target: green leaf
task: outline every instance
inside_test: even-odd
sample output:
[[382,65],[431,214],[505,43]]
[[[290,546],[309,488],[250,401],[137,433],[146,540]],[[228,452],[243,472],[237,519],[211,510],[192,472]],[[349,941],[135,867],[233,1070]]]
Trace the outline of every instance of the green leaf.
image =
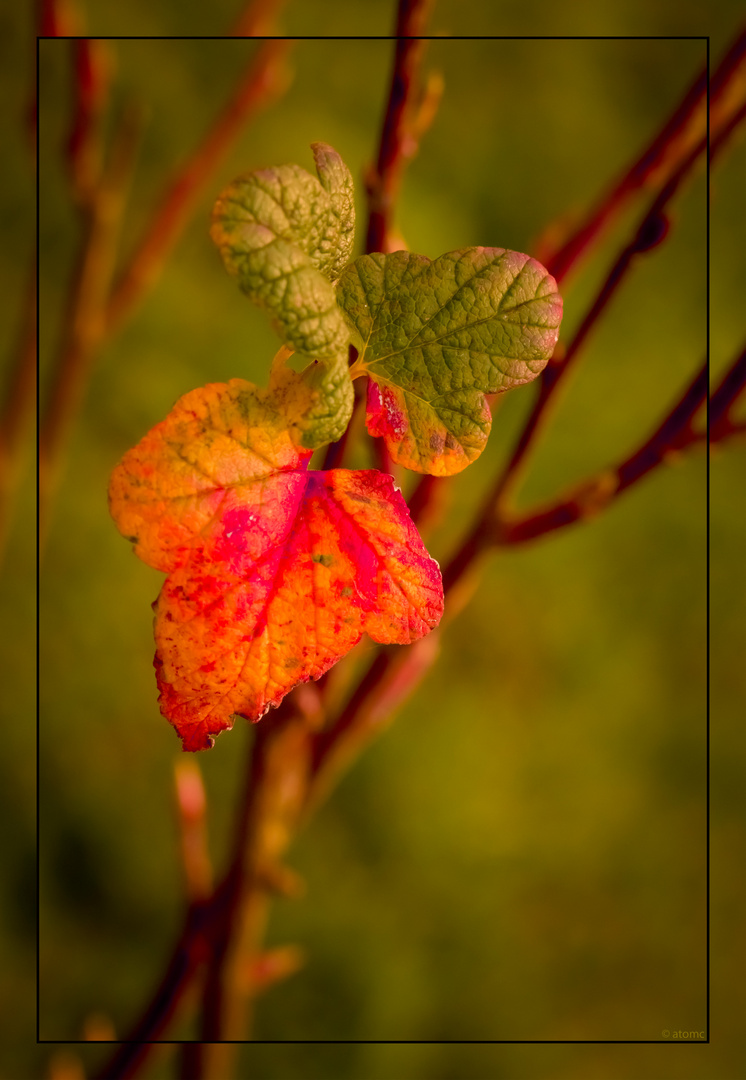
[[311,145],[317,172],[322,186],[329,196],[330,204],[327,220],[327,230],[322,240],[318,242],[316,258],[320,260],[317,265],[333,281],[337,279],[352,256],[355,223],[354,188],[351,174],[339,154],[328,144],[317,142]]
[[312,148],[319,179],[293,164],[259,170],[241,177],[227,187],[215,204],[211,234],[230,273],[237,277],[241,289],[254,302],[267,308],[285,345],[312,363],[299,377],[289,371],[282,385],[293,408],[293,432],[303,446],[312,448],[339,437],[345,429],[352,413],[353,395],[347,362],[350,334],[336,302],[332,284],[350,258],[354,236],[354,209],[352,177],[338,153],[325,143],[313,143]]
[[369,374],[367,426],[370,434],[383,437],[394,460],[415,471],[447,476],[461,471],[483,451],[492,421],[485,394],[500,392],[533,380],[544,368],[557,342],[563,306],[554,280],[540,264],[526,255],[499,248],[476,247],[450,252],[435,260],[407,252],[366,255],[349,264],[338,281],[337,296],[360,356],[351,374]]
[[282,410],[293,440],[298,447],[314,449],[339,439],[347,428],[354,406],[354,393],[346,353],[332,361],[313,362],[299,374],[286,365],[273,372],[270,381],[270,388]]
[[336,305],[331,283],[350,257],[354,233],[354,211],[351,175],[337,153],[326,144],[318,143],[313,146],[320,181],[295,164],[263,169],[237,179],[223,192],[215,204],[211,234],[230,273],[237,277],[242,290],[255,302],[268,308],[285,343],[296,352],[320,359],[345,351],[350,338]]

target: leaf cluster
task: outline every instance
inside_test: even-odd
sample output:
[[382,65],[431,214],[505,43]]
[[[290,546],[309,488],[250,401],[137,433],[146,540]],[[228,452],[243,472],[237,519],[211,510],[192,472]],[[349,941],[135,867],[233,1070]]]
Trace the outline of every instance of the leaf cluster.
[[[110,507],[116,524],[146,562],[170,575],[155,605],[156,660],[161,710],[177,729],[185,749],[205,749],[239,714],[256,721],[299,682],[319,677],[367,633],[377,642],[414,642],[438,624],[444,607],[440,570],[427,553],[392,478],[374,470],[308,471],[311,451],[343,436],[353,414],[353,379],[368,377],[367,429],[384,440],[391,459],[411,470],[442,476],[459,472],[482,452],[492,423],[487,397],[535,379],[548,362],[558,337],[563,305],[553,278],[530,256],[498,248],[464,248],[432,260],[406,251],[351,258],[354,239],[353,181],[345,163],[331,146],[313,143],[316,178],[295,164],[259,170],[234,180],[216,201],[211,234],[228,270],[251,301],[267,309],[282,342],[264,389],[240,379],[191,391],[124,459],[111,476]],[[299,372],[287,364],[293,353],[306,362]]]

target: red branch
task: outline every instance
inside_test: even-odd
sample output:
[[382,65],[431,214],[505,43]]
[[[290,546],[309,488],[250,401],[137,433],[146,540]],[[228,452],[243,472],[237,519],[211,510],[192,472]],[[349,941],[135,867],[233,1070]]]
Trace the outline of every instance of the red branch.
[[408,646],[384,646],[379,648],[367,671],[332,725],[314,736],[312,745],[311,778],[307,795],[306,816],[310,816],[329,793],[337,779],[359,755],[363,749],[390,725],[398,708],[422,680],[438,657],[440,633],[436,630]]
[[159,276],[164,262],[184,228],[205,185],[249,118],[285,91],[288,81],[285,60],[293,42],[287,39],[264,40],[243,75],[230,99],[199,145],[168,187],[146,230],[142,241],[113,290],[107,311],[107,332],[119,325]]
[[[694,428],[694,420],[707,395],[708,369],[704,364],[678,402],[652,435],[623,462],[578,486],[575,490],[543,510],[530,512],[518,519],[498,522],[493,542],[501,546],[520,544],[594,515],[608,506],[610,502],[661,464],[672,459],[690,445],[707,441],[707,430]],[[737,432],[743,432],[743,426],[732,421],[729,415],[746,386],[746,349],[735,360],[711,398],[708,413],[710,443],[719,442]]]
[[733,421],[731,414],[740,396],[746,387],[746,348],[744,348],[711,397],[708,411],[709,439],[711,443],[718,442],[737,431],[743,431],[743,425]]
[[100,178],[103,143],[101,127],[108,100],[111,66],[111,60],[106,43],[98,40],[80,37],[72,40],[74,81],[74,99],[72,123],[66,149],[67,159],[74,196],[80,202],[90,201],[95,195],[95,190]]
[[[512,454],[497,481],[489,500],[493,506],[503,499],[509,487],[516,482],[519,470],[547,412],[547,407],[561,381],[605,308],[625,278],[636,257],[650,251],[663,241],[668,234],[670,223],[664,211],[707,148],[707,139],[702,139],[688,154],[652,201],[641,221],[632,240],[622,250],[563,356],[550,361],[540,379],[539,392]],[[742,104],[720,129],[709,148],[709,159],[711,166],[722,152],[732,134],[746,117],[746,104]]]
[[113,272],[127,194],[139,138],[139,117],[131,111],[121,117],[107,164],[90,197],[83,205],[84,228],[75,273],[71,281],[64,318],[39,437],[40,529],[42,543],[47,531],[51,504],[72,427],[82,402],[94,359],[104,333],[104,315],[106,299]]
[[695,415],[705,400],[707,392],[707,366],[703,365],[679,401],[651,436],[621,464],[607,470],[575,487],[573,491],[545,509],[532,511],[517,520],[498,520],[487,542],[501,546],[517,545],[597,515],[623,492],[673,455],[696,441],[704,441],[704,433],[695,433],[692,424]]
[[[541,377],[539,394],[513,453],[497,483],[492,497],[494,501],[499,500],[514,477],[533,439],[543,414],[560,381],[605,307],[625,277],[636,255],[646,253],[663,241],[667,234],[670,224],[665,213],[667,206],[692,171],[699,157],[708,149],[707,137],[700,139],[673,171],[651,203],[640,224],[634,237],[621,252],[563,357],[550,362]],[[713,80],[718,98],[723,96],[738,72],[746,54],[746,35],[741,34],[719,67]],[[709,163],[711,166],[724,149],[733,133],[746,117],[746,102],[728,116],[727,109],[709,143]]]
[[[545,245],[537,251],[536,255],[558,282],[562,281],[603,231],[615,218],[632,195],[646,185],[658,171],[670,175],[694,143],[704,136],[706,128],[705,117],[707,73],[705,68],[697,76],[667,121],[637,160],[569,239],[554,252]],[[746,55],[746,31],[739,34],[726,53],[710,81],[710,105],[711,133],[716,136],[723,121],[728,121],[729,92],[735,86]]]
[[367,253],[389,251],[394,207],[406,162],[413,157],[417,149],[412,120],[412,101],[426,42],[418,37],[426,26],[433,0],[399,0],[395,32],[396,42],[393,72],[376,164],[368,179],[369,215],[365,249]]
[[670,117],[637,161],[591,213],[588,218],[560,248],[553,252],[539,246],[536,257],[543,263],[559,283],[564,279],[579,259],[597,239],[599,235],[616,217],[631,195],[644,186],[654,172],[675,157],[675,151],[695,124],[704,132],[704,108],[708,75],[705,69],[699,73]]
[[5,398],[0,417],[0,563],[4,555],[16,496],[20,482],[24,457],[32,427],[36,392],[37,316],[37,266],[34,258],[29,274],[22,303],[21,322],[15,354],[11,357],[9,381],[5,389]]
[[706,140],[701,140],[679,166],[652,201],[630,242],[625,245],[610,270],[602,286],[582,321],[563,357],[550,360],[541,377],[538,396],[511,455],[490,496],[491,506],[501,500],[509,487],[514,481],[547,411],[547,406],[607,305],[625,279],[636,257],[649,252],[664,240],[669,230],[669,223],[665,210],[683,182],[689,175],[698,159],[706,151]]
[[[222,880],[207,900],[192,902],[187,909],[183,928],[167,963],[165,972],[153,995],[125,1039],[97,1075],[98,1080],[124,1080],[135,1075],[144,1062],[155,1040],[159,1037],[174,1014],[195,977],[208,964],[225,951],[249,868],[247,862],[248,838],[261,789],[260,781],[269,737],[278,729],[282,728],[295,713],[290,698],[286,700],[254,730],[251,755],[243,795],[239,803],[231,861]],[[212,1013],[204,1019],[210,1025],[214,1018]]]
[[[397,244],[392,228],[395,205],[406,165],[416,155],[420,139],[433,120],[442,88],[437,80],[430,84],[416,109],[415,102],[426,41],[416,39],[425,30],[434,0],[399,0],[395,31],[396,43],[392,76],[381,131],[376,165],[369,168],[366,178],[368,208],[365,253],[392,251]],[[339,441],[328,446],[324,460],[323,469],[339,467],[343,460],[351,429],[360,423],[365,410],[365,396],[366,378],[355,383],[356,394],[355,413],[347,430]],[[373,453],[379,471],[392,472],[391,460],[383,440],[375,439]]]
[[68,37],[73,36],[81,32],[79,12],[71,8],[70,2],[64,3],[59,0],[38,0],[37,7],[37,24],[39,28],[39,37]]

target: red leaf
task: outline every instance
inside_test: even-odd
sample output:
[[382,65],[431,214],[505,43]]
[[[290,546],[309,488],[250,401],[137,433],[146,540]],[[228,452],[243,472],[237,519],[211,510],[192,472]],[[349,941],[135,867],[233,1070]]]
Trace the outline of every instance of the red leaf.
[[170,573],[156,603],[156,659],[161,711],[174,724],[186,750],[209,748],[216,734],[231,727],[235,713],[256,721],[299,682],[319,677],[368,633],[376,642],[409,643],[429,632],[441,620],[443,597],[439,568],[427,553],[392,478],[375,471],[305,471],[310,452],[294,447],[271,393],[238,379],[191,392],[125,457],[112,476],[110,499],[115,522],[147,563]]

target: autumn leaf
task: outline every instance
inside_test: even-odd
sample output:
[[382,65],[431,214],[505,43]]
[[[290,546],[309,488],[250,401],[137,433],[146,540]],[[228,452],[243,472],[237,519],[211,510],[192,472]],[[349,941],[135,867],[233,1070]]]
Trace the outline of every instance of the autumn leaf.
[[156,664],[161,711],[175,727],[186,750],[208,749],[219,732],[231,728],[236,713],[256,721],[297,683],[321,676],[367,633],[378,642],[409,643],[428,633],[441,620],[443,597],[439,568],[426,551],[392,478],[375,471],[308,471],[309,451],[299,448],[289,434],[277,396],[240,379],[192,391],[117,465],[110,483],[110,508],[116,524],[145,562],[169,574],[155,605]]
[[462,470],[482,452],[492,424],[486,394],[506,391],[534,379],[546,365],[557,341],[563,306],[554,280],[540,264],[528,256],[499,248],[473,247],[450,252],[433,261],[407,251],[367,255],[353,261],[344,271],[337,284],[337,298],[360,356],[350,373],[370,376],[366,425],[371,435],[384,437],[393,460],[415,471],[447,476]]

